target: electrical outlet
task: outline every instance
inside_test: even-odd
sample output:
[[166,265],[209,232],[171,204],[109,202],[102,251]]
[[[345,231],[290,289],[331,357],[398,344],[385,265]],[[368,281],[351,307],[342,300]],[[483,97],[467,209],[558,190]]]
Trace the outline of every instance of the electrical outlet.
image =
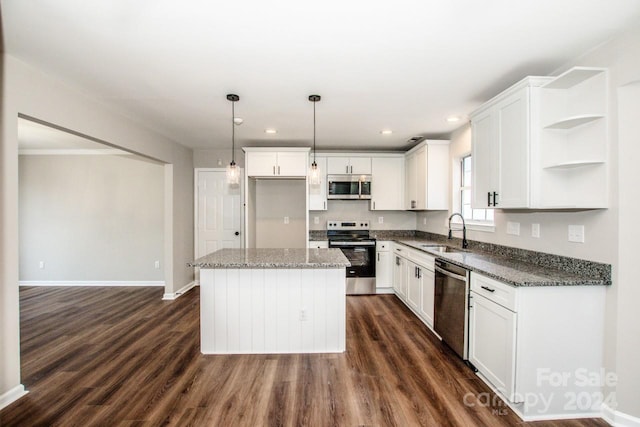
[[511,221],[507,222],[507,228],[506,233],[512,235],[520,235],[520,223],[518,222],[509,222]]
[[535,223],[531,225],[531,236],[535,238],[540,238],[540,225],[541,224]]
[[284,218],[284,224],[289,224],[289,218],[290,217],[286,216]]
[[585,239],[585,232],[584,225],[568,225],[568,242],[584,243]]
[[44,261],[40,261],[39,263],[39,267],[40,269],[44,269],[45,268],[45,264]]
[[156,260],[154,263],[154,265],[155,269],[159,269],[160,267],[160,261]]
[[308,309],[304,308],[300,310],[300,318],[299,316],[300,321],[307,321],[308,319],[308,315],[307,310]]
[[314,220],[314,224],[319,224],[319,217],[315,216],[313,220]]
[[423,225],[427,225],[427,220],[426,215],[423,219]]
[[384,219],[381,215],[379,218],[378,216],[378,222],[379,224],[383,224],[384,223]]

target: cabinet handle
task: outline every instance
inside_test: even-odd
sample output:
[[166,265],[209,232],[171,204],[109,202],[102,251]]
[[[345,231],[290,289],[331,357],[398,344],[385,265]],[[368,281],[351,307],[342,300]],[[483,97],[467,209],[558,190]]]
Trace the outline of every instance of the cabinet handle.
[[421,269],[419,268],[417,268],[417,278],[421,278]]
[[346,168],[346,172],[348,175],[349,171],[349,167],[347,164]]
[[375,201],[373,201],[373,208],[375,211]]
[[324,210],[328,209],[326,207],[326,203],[328,202],[324,201],[323,203],[324,209]]
[[493,206],[497,206],[497,199],[498,193],[494,192],[493,193]]
[[280,175],[280,166],[278,166],[278,175]]
[[494,291],[495,293],[495,289],[492,289],[486,286],[481,286],[481,288],[485,290],[493,293]]
[[488,199],[487,200],[487,206],[492,206],[491,197],[491,192],[488,192],[487,195]]
[[380,253],[378,253],[377,256],[377,260],[379,263],[380,259]]
[[276,168],[274,164],[273,169],[273,175],[276,175]]

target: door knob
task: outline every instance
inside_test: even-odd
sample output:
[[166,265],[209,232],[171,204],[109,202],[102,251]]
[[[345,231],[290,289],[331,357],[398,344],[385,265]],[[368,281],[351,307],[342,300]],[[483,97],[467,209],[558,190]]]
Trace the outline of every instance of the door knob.
[[237,236],[241,233],[237,231],[233,234],[235,234]]

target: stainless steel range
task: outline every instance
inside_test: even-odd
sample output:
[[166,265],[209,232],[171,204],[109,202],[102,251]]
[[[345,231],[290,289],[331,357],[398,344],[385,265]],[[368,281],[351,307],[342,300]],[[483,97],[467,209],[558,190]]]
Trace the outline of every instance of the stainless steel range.
[[370,294],[375,294],[376,286],[375,282],[376,256],[376,239],[369,236],[369,221],[341,220],[329,220],[327,226],[327,234],[330,248],[339,248],[350,261],[351,267],[346,267],[346,277],[347,295]]

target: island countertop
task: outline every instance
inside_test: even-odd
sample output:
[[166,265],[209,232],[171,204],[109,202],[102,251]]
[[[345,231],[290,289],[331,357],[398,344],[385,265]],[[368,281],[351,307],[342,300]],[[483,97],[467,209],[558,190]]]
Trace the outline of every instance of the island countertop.
[[209,269],[227,268],[234,269],[311,269],[334,268],[344,268],[352,266],[340,249],[333,248],[329,249],[301,248],[278,249],[274,248],[242,249],[235,249],[225,248],[202,257],[188,264],[188,266]]

